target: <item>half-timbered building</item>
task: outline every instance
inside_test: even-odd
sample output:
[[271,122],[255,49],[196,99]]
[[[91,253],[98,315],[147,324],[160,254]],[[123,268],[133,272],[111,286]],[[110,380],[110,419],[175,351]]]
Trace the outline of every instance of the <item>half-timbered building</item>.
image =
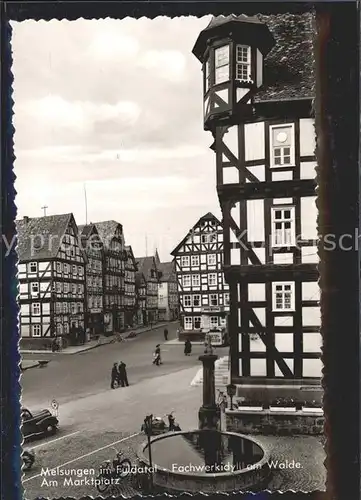
[[[144,279],[146,286],[146,299],[145,320],[145,324],[150,324],[158,322],[158,294],[159,272],[156,265],[155,256],[150,256],[148,257],[143,257],[135,258],[140,275],[140,284]],[[141,286],[140,289],[145,288]]]
[[104,326],[105,334],[111,334],[121,332],[125,329],[124,299],[125,259],[123,229],[122,225],[115,221],[111,220],[94,223],[102,243],[103,249],[103,296]]
[[160,276],[158,286],[158,301],[159,321],[173,321],[179,318],[179,298],[175,265],[174,261],[161,263],[157,251],[155,257]]
[[[137,270],[135,276],[135,281],[136,303],[136,311],[137,325],[147,325],[147,283],[144,275],[141,271]],[[137,267],[138,270],[138,264]]]
[[224,264],[225,279],[230,288],[231,382],[256,386],[273,385],[298,387],[319,384],[322,370],[318,276],[317,233],[315,133],[313,111],[314,88],[313,57],[313,17],[310,12],[301,15],[233,16],[213,18],[208,27],[200,33],[192,53],[203,63],[204,79],[204,128],[212,133],[214,140],[212,147],[216,155],[217,189],[223,216]]
[[129,327],[133,326],[137,324],[137,314],[138,304],[135,287],[135,278],[137,267],[134,255],[131,246],[127,245],[125,248],[126,255],[125,268],[125,287],[124,298],[125,320],[125,325]]
[[171,253],[174,257],[175,261],[180,307],[180,319],[182,328],[187,332],[200,333],[206,333],[211,329],[226,327],[227,315],[229,308],[229,288],[224,279],[223,270],[223,230],[221,222],[210,212],[201,217],[189,232]]
[[96,228],[94,224],[91,223],[86,225],[78,226],[80,240],[81,246],[87,257],[86,274],[86,298],[87,304],[86,325],[90,332],[91,337],[104,333],[103,295],[103,245]]
[[54,215],[37,218],[24,217],[16,222],[18,243],[17,250],[19,260],[18,269],[20,316],[20,329],[22,341],[22,347],[31,347],[41,349],[49,346],[56,336],[68,343],[74,340],[70,335],[72,327],[84,329],[84,316],[86,308],[85,289],[85,274],[86,256],[79,244],[78,231],[73,215],[69,214]]

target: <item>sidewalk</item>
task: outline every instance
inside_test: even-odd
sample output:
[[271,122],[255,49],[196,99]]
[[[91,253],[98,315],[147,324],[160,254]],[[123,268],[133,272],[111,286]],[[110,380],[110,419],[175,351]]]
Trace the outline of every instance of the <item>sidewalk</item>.
[[[29,354],[42,354],[47,353],[52,354],[75,354],[86,351],[114,342],[115,338],[115,334],[108,337],[103,335],[97,340],[91,340],[84,345],[76,346],[70,346],[60,351],[56,352],[49,351],[45,350],[26,350],[20,349],[20,354],[24,353]],[[130,329],[122,334],[124,341],[130,341],[136,339],[139,334],[149,331],[164,327],[173,322],[169,322],[165,323],[161,323],[151,326],[153,327],[146,326]],[[135,332],[137,335],[128,339],[127,337],[131,332]]]

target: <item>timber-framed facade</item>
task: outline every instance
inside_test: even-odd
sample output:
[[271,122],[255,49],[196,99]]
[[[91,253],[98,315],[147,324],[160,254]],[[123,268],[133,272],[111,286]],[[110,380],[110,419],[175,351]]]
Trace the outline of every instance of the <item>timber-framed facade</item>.
[[279,15],[254,17],[234,16],[215,18],[200,35],[193,51],[204,65],[204,125],[214,136],[212,148],[216,152],[217,189],[223,216],[224,262],[225,279],[230,289],[231,382],[245,385],[319,385],[322,371],[318,274],[317,231],[315,134],[312,107],[314,96],[313,51],[313,17],[310,12],[300,15]]
[[22,345],[41,348],[48,347],[56,337],[70,343],[76,340],[71,338],[72,328],[81,329],[85,328],[86,297],[85,290],[86,284],[85,269],[87,258],[79,243],[78,230],[72,213],[34,218],[25,217],[16,222],[18,237],[18,244],[17,251],[19,259],[18,269],[20,316],[20,331],[22,339]]
[[224,278],[223,269],[223,228],[221,223],[212,213],[208,213],[199,219],[189,232],[171,253],[174,257],[178,288],[180,307],[180,318],[181,326],[185,332],[191,332],[195,334],[201,334],[215,328],[225,328],[227,321],[226,317],[229,311],[229,288]]

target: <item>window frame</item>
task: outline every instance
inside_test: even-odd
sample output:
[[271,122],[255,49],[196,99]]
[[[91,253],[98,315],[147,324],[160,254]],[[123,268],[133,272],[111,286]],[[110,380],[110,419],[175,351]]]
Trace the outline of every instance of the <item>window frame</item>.
[[[190,257],[187,255],[183,255],[182,257],[181,255],[180,262],[180,266],[183,267],[189,267],[190,265]],[[184,259],[187,263],[188,264],[184,264]]]
[[[192,298],[190,294],[187,294],[183,296],[183,307],[192,307]],[[185,303],[188,302],[190,303]]]
[[[186,275],[182,275],[182,286],[185,287],[190,287],[192,282],[191,279],[191,275],[189,274],[184,274]],[[185,279],[189,279],[189,284],[185,284]]]
[[[216,265],[217,265],[217,254],[215,253],[211,253],[213,254],[207,254],[207,265],[211,266]],[[213,263],[210,262],[210,257],[214,257],[215,262]]]
[[[278,282],[272,282],[272,308],[273,312],[295,312],[295,283],[286,281],[280,281]],[[285,298],[284,293],[285,295],[286,290],[282,289],[283,296],[282,300],[283,304],[281,308],[277,308],[277,296],[276,298],[277,289],[276,291],[277,286],[282,286],[283,288],[286,286],[290,286],[291,297],[290,298],[290,303],[291,307],[286,309],[285,304]]]
[[[29,263],[29,274],[33,274],[38,272],[38,262],[34,261],[33,261]],[[31,270],[33,266],[34,268],[35,266],[35,270]]]
[[[38,295],[40,292],[40,283],[38,282],[32,282],[31,281],[30,286],[31,295]],[[37,290],[35,291],[33,290],[34,284],[37,288]]]
[[[219,297],[217,293],[213,293],[209,294],[209,304],[211,307],[215,307],[219,306]],[[215,297],[216,297],[216,298],[215,302],[217,303],[212,303],[212,296]]]
[[[185,316],[184,319],[184,330],[192,330],[193,328],[193,318],[190,316]],[[191,327],[189,328],[187,328],[187,325]]]
[[[219,325],[219,320],[218,316],[210,316],[210,326],[211,330],[213,328],[217,328],[221,325]],[[216,319],[216,326],[214,323],[212,326],[212,320]]]
[[[192,275],[191,281],[192,287],[200,287],[201,282],[200,275],[201,274],[192,274],[191,277]],[[195,284],[196,279],[195,281],[196,276],[198,279],[196,283]]]
[[[213,79],[214,85],[220,85],[229,81],[230,81],[231,75],[231,67],[230,69],[231,55],[230,45],[229,43],[225,43],[225,44],[215,47],[213,52],[214,64],[213,73],[214,71],[214,77]],[[228,58],[227,56],[228,61],[225,63],[218,65],[217,66],[216,52],[225,48],[229,49],[228,50]],[[228,77],[218,82],[216,80],[217,73],[217,69],[224,68],[228,67]]]
[[[296,243],[296,234],[295,205],[277,205],[271,207],[271,240],[273,248],[287,248],[294,247]],[[282,231],[281,243],[276,243],[276,230],[275,226],[277,222],[283,224],[289,221],[291,224],[291,241],[286,243],[285,233],[285,229],[283,228],[279,231]],[[291,213],[291,218],[288,220],[283,217],[280,219],[275,218],[276,211],[284,211],[288,209]]]
[[[193,329],[196,330],[200,330],[202,327],[202,320],[201,316],[194,316],[193,319]],[[198,329],[195,325],[196,321],[199,322],[199,326]]]
[[[200,264],[200,260],[199,255],[192,255],[191,258],[191,266],[194,267],[199,266]],[[196,259],[196,263],[193,262],[193,259]]]
[[[33,324],[31,325],[31,329],[32,337],[38,338],[42,336],[41,328],[41,324],[39,323],[37,324]],[[39,333],[37,334],[35,334],[35,330],[38,330]]]
[[[217,273],[208,273],[207,280],[208,286],[217,286]],[[215,283],[211,283],[210,280],[211,282],[210,278],[211,276],[215,276]]]
[[[247,45],[239,44],[237,44],[235,48],[235,80],[245,83],[251,83],[253,82],[252,75],[251,54],[251,47]],[[247,67],[249,73],[247,79],[242,78],[238,78],[238,70],[239,66],[246,67]],[[238,49],[247,49],[247,60],[246,62],[242,60],[238,60]]]
[[[41,303],[39,302],[35,302],[31,304],[32,308],[31,306],[31,316],[41,316]],[[39,312],[38,313],[34,312],[35,306],[39,306],[38,307]]]
[[[270,160],[270,166],[272,169],[294,167],[295,165],[295,123],[283,123],[281,124],[275,124],[269,126]],[[291,130],[290,137],[291,135],[291,146],[276,146],[273,143],[273,131],[276,129],[283,129],[285,128],[290,128]],[[275,164],[275,160],[274,149],[279,148],[283,148],[286,147],[290,147],[290,163]]]
[[[201,295],[199,294],[194,294],[193,297],[193,307],[201,307]],[[198,297],[199,299],[198,304],[195,304],[195,298]]]

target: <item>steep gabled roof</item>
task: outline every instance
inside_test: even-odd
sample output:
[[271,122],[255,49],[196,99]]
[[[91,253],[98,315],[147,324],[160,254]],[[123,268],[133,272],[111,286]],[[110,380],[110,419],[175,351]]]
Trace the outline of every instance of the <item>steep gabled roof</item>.
[[153,268],[157,269],[156,268],[156,266],[154,256],[151,256],[147,257],[136,257],[135,259],[139,270],[146,278],[149,274],[149,271]]
[[135,258],[134,255],[132,248],[130,245],[125,245],[124,248],[127,254],[127,257],[129,254],[133,262],[135,270],[137,271],[138,270],[138,266]]
[[20,262],[27,262],[32,260],[49,259],[55,258],[60,248],[63,237],[69,225],[73,222],[77,235],[77,227],[72,213],[55,215],[33,218],[26,218],[16,221],[16,225],[18,242],[17,251]]
[[108,220],[110,221],[104,221],[92,223],[93,224],[94,224],[103,243],[106,243],[110,241],[115,235],[116,230],[120,226],[121,229],[123,229],[122,224],[119,223],[113,220]]
[[191,235],[194,230],[201,222],[206,221],[215,221],[218,225],[222,225],[222,224],[218,219],[218,218],[214,216],[211,212],[208,212],[208,213],[201,217],[196,223],[189,231],[185,237],[182,240],[174,249],[170,254],[174,256],[176,255],[178,251],[184,244]]

